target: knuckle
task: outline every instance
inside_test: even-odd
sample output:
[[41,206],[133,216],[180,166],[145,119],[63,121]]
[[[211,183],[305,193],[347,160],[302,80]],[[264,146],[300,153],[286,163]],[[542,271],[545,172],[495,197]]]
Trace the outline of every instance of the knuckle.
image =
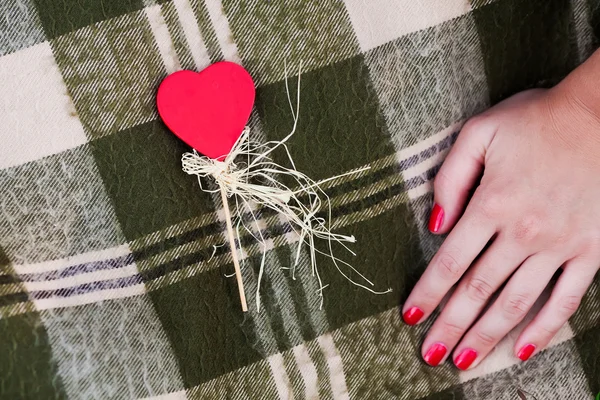
[[477,198],[476,205],[476,211],[482,216],[490,220],[498,220],[503,213],[506,206],[503,197],[500,192],[496,189],[488,189],[479,191]]
[[472,117],[464,124],[461,130],[461,135],[468,136],[475,135],[483,129],[487,129],[488,123],[488,118],[484,115],[480,114]]
[[466,329],[465,328],[447,320],[443,320],[441,323],[441,330],[443,333],[443,337],[449,337],[447,338],[457,339],[463,336]]
[[569,231],[562,231],[557,234],[553,241],[553,245],[559,246],[563,248],[568,247],[570,243],[572,240],[572,236]]
[[486,347],[491,347],[495,345],[499,339],[494,336],[482,331],[478,330],[474,332],[476,340],[480,343],[482,344]]
[[589,238],[581,245],[579,249],[578,249],[580,253],[593,255],[596,259],[600,253],[600,235],[591,234]]
[[600,249],[600,232],[595,232],[597,231],[590,233],[590,238],[589,243],[590,241],[590,246],[596,250]]
[[524,317],[528,310],[529,310],[533,303],[532,299],[529,295],[519,294],[511,294],[502,305],[502,309],[506,316],[512,319],[516,319]]
[[484,279],[479,277],[473,277],[467,280],[465,290],[468,297],[473,300],[480,302],[487,301],[492,295],[494,291],[492,286]]
[[522,217],[514,224],[512,231],[512,235],[513,239],[519,242],[530,242],[534,241],[539,238],[542,231],[542,225],[543,227],[542,218],[538,215],[534,214],[530,214]]
[[461,266],[458,262],[456,256],[449,252],[445,252],[440,255],[436,264],[439,275],[443,278],[448,280],[457,281],[462,274],[462,270]]
[[579,307],[581,303],[581,297],[577,296],[566,296],[561,298],[559,302],[559,307],[561,315],[570,316],[576,312]]

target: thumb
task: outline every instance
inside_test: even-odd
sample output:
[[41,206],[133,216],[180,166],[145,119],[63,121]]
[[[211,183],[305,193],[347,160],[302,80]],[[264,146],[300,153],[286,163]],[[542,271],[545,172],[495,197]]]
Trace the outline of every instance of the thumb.
[[470,192],[476,184],[484,169],[485,155],[495,133],[495,128],[489,121],[489,117],[477,116],[469,120],[462,128],[454,145],[442,165],[434,180],[434,203],[429,222],[429,230],[434,233],[442,234],[450,231],[463,213]]

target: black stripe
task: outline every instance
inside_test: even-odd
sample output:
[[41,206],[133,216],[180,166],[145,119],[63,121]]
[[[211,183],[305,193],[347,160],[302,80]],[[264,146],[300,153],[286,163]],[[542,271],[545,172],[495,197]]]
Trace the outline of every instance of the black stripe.
[[[394,174],[400,173],[404,170],[410,168],[444,150],[451,146],[455,141],[458,135],[457,131],[424,150],[420,153],[411,157],[362,177],[324,190],[325,194],[330,197],[336,197],[340,195],[379,181]],[[216,234],[225,230],[225,224],[221,222],[216,222],[184,233],[170,238],[163,241],[133,252],[133,255],[136,260],[141,260],[161,253],[168,250],[193,241],[203,237]],[[273,210],[267,208],[263,208],[256,211],[256,215],[260,214],[263,218],[276,214]],[[246,221],[251,221],[251,214],[247,212],[241,216]]]
[[432,146],[424,150],[420,153],[399,162],[398,165],[400,171],[403,171],[416,165],[440,153],[450,147],[456,140],[460,132],[456,131]]
[[141,260],[161,253],[172,248],[174,248],[184,244],[192,242],[200,238],[216,234],[225,230],[225,223],[219,222],[215,222],[204,226],[167,239],[158,243],[154,244],[133,252],[133,255],[136,260]]
[[122,288],[135,285],[136,284],[143,283],[139,275],[134,275],[126,277],[119,278],[103,281],[91,282],[71,287],[52,290],[43,290],[30,292],[31,298],[36,299],[61,298],[84,294],[101,290]]
[[0,285],[3,284],[10,284],[19,283],[20,281],[18,277],[11,274],[9,275],[0,275]]
[[128,255],[111,259],[90,262],[72,266],[61,270],[38,273],[19,274],[20,279],[25,282],[39,282],[59,279],[80,274],[82,273],[122,268],[132,264],[134,261],[131,254],[126,254]]
[[405,182],[405,186],[407,191],[417,187],[425,183],[434,179],[437,173],[441,167],[441,165],[436,165],[422,174],[418,176],[412,178]]
[[[432,179],[439,170],[439,166],[435,166],[421,175],[387,188],[380,192],[359,200],[331,209],[331,220],[366,209],[420,185]],[[178,258],[141,273],[144,281],[154,280],[167,274],[184,268],[192,264],[204,262],[213,257],[222,255],[230,251],[229,246],[226,244],[217,248],[213,256],[213,248],[207,248]],[[225,223],[215,223],[166,240],[134,253],[135,258],[158,254],[178,245],[193,241],[207,234],[216,234],[225,230]],[[459,133],[455,132],[429,148],[416,155],[391,166],[384,168],[373,173],[371,177],[376,176],[378,180],[411,167],[451,146]],[[280,223],[261,230],[262,237],[266,240],[275,238],[292,231],[292,227],[288,224]],[[265,207],[254,212],[257,219],[261,219],[276,213],[272,210]],[[242,248],[254,243],[254,238],[248,233],[241,236]],[[361,179],[357,181],[348,182],[338,186],[348,188],[366,179]],[[253,219],[248,211],[241,216],[252,225]],[[328,212],[324,211],[317,214],[320,218],[328,219]]]
[[[72,287],[55,290],[31,292],[31,297],[38,299],[43,299],[55,297],[67,297],[78,294],[82,294],[109,288],[121,288],[145,281],[150,281],[182,269],[190,265],[207,261],[212,257],[220,256],[230,251],[230,247],[226,244],[217,248],[213,255],[213,248],[205,248],[197,252],[186,255],[133,276],[106,281],[93,282]],[[113,259],[77,265],[58,271],[36,274],[22,274],[29,281],[40,281],[75,275],[79,273],[105,269],[110,269],[122,267],[132,263],[131,257],[143,258],[158,254],[170,248],[193,241],[206,235],[222,232],[225,228],[223,223],[216,222],[156,244],[126,256]],[[433,179],[440,166],[435,166],[421,175],[387,188],[382,191],[362,199],[334,208],[331,213],[332,219],[370,208],[384,201]],[[262,237],[266,240],[275,238],[292,231],[290,224],[280,223],[261,230]],[[29,301],[28,293],[21,292],[0,297],[0,306],[4,306]],[[241,246],[245,247],[255,243],[254,237],[247,233],[241,237]],[[274,210],[262,209],[255,212],[256,219],[261,219],[274,214]],[[0,283],[19,283],[18,278],[11,275],[0,275]],[[252,224],[251,213],[244,213],[243,218]],[[316,215],[322,218],[328,219],[328,212],[321,212]],[[399,170],[398,164],[384,170]],[[387,176],[388,172],[381,172],[380,176]]]
[[20,293],[16,293],[5,295],[0,297],[0,307],[19,303],[26,302],[29,300],[28,294],[24,292],[18,292]]

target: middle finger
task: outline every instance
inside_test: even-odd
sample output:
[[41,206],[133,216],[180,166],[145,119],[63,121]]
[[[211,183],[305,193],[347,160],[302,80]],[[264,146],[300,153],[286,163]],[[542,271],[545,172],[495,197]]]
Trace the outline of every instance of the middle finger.
[[[448,354],[453,349],[484,308],[493,294],[508,278],[512,273],[523,261],[527,255],[524,251],[509,243],[497,238],[464,277],[430,330],[422,346],[422,351],[425,361],[431,364],[431,350],[445,348]],[[446,354],[439,362],[444,361]]]
[[526,260],[509,280],[499,296],[492,305],[463,338],[455,351],[455,363],[458,368],[464,370],[476,365],[486,356],[501,339],[505,336],[524,318],[550,281],[554,273],[564,261],[557,255],[553,253],[537,253]]

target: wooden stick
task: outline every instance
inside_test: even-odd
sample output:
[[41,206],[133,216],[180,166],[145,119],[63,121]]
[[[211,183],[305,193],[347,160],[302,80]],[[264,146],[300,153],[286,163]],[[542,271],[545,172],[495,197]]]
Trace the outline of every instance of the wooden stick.
[[234,266],[235,272],[239,293],[242,309],[243,313],[248,311],[248,309],[244,289],[242,277],[237,252],[232,224],[232,221],[229,207],[226,192],[223,186],[221,186],[220,189],[226,220],[228,235]]

